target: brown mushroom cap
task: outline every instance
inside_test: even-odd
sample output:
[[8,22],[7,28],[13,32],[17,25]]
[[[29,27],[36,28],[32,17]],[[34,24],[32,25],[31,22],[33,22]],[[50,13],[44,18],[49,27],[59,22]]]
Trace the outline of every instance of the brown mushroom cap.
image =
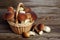
[[14,16],[14,14],[7,12],[9,13],[5,13],[3,16],[3,19],[6,20],[11,20]]
[[34,21],[35,20],[37,19],[37,14],[36,16],[35,12],[32,11],[30,12]]
[[14,18],[14,8],[12,7],[8,7],[7,11],[8,12],[4,14],[3,17],[4,20],[12,20],[10,19]]
[[14,8],[12,7],[8,7],[8,9],[6,10],[14,12]]
[[34,21],[35,20],[37,19],[37,15],[35,14],[36,13],[32,11],[31,8],[27,7],[26,6],[25,11],[26,13],[30,13]]
[[44,24],[40,24],[37,26],[38,30],[42,31],[44,28]]
[[19,21],[23,21],[26,20],[27,16],[25,14],[21,13],[18,14],[18,19]]
[[23,34],[23,37],[28,38],[30,37],[30,34],[27,32],[23,32],[22,36]]
[[26,14],[27,12],[28,14],[31,10],[31,8],[27,7],[25,9]]
[[26,15],[28,19],[31,18],[32,18],[32,17],[31,13],[26,13]]

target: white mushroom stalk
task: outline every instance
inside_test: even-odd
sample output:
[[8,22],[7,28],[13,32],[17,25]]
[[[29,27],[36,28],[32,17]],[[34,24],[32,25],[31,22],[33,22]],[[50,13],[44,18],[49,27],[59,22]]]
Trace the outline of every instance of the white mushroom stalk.
[[41,31],[40,30],[39,35],[42,35],[43,33],[43,31]]
[[51,32],[51,28],[49,26],[45,26],[43,30],[43,31],[47,32]]
[[30,35],[35,36],[37,34],[35,32],[31,31],[29,33]]

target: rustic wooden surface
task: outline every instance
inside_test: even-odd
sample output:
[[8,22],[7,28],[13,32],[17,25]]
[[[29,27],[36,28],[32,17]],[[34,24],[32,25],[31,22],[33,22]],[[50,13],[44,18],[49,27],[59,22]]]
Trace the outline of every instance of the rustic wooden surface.
[[[60,40],[60,0],[17,0],[19,1],[15,0],[14,1],[12,0],[7,1],[9,0],[0,0],[0,5],[1,3],[0,8],[0,40]],[[40,36],[41,35],[32,36],[29,38],[24,38],[20,35],[16,35],[18,34],[13,33],[8,23],[2,19],[2,15],[6,12],[6,8],[9,6],[12,6],[16,8],[16,6],[19,2],[23,2],[26,6],[32,7],[30,8],[37,14],[38,18],[35,23],[44,23],[46,25],[50,26],[52,30],[51,31],[50,33],[44,33],[44,34]],[[6,3],[7,3],[7,4],[6,5]],[[14,5],[13,6],[13,4],[14,4]],[[3,8],[4,8],[4,9],[3,10]]]

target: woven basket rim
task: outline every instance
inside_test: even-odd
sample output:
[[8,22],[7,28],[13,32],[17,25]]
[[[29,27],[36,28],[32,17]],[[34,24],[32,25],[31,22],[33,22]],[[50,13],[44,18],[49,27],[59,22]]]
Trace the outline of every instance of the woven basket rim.
[[27,24],[23,24],[19,23],[17,24],[11,21],[6,21],[10,24],[9,25],[17,27],[26,27],[31,25],[35,22],[34,21],[26,25]]

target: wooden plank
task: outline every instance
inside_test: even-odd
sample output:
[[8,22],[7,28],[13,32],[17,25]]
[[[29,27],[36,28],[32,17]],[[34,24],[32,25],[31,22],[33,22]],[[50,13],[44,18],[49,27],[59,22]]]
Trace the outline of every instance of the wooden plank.
[[[60,30],[60,0],[0,0],[0,2],[3,1],[4,3],[1,4],[0,6],[1,7],[1,9],[0,9],[0,40],[60,40],[60,31],[59,30]],[[12,32],[12,30],[9,27],[8,23],[6,23],[7,22],[2,19],[2,15],[6,12],[6,9],[2,9],[2,8],[5,8],[5,5],[7,9],[7,6],[15,6],[16,7],[16,6],[19,2],[22,2],[27,5],[26,6],[28,6],[31,7],[31,9],[35,12],[35,11],[38,17],[37,21],[34,22],[37,24],[37,23],[44,23],[45,25],[48,25],[49,27],[51,27],[51,32],[50,33],[45,33],[43,35],[40,36],[40,35],[32,36],[30,38],[24,38],[21,35],[18,35]],[[7,4],[5,4],[6,2]],[[13,4],[15,4],[13,5]],[[3,5],[2,4],[3,4]],[[3,6],[3,7],[2,7]]]
[[38,14],[39,13],[52,13],[50,14],[55,13],[60,13],[60,8],[56,7],[32,7],[34,8],[30,8]]
[[[33,6],[36,5],[37,6],[37,5],[40,5],[40,6],[43,5],[44,6],[45,5],[45,6],[57,6],[60,7],[60,0],[14,0],[14,1],[13,0],[2,0],[2,1],[0,1],[1,4],[0,4],[0,6],[6,6],[6,7],[10,5],[10,6],[15,6],[16,7],[17,4],[20,2],[23,2],[25,4],[29,6],[30,5],[30,6]],[[1,3],[2,2],[2,3]]]

